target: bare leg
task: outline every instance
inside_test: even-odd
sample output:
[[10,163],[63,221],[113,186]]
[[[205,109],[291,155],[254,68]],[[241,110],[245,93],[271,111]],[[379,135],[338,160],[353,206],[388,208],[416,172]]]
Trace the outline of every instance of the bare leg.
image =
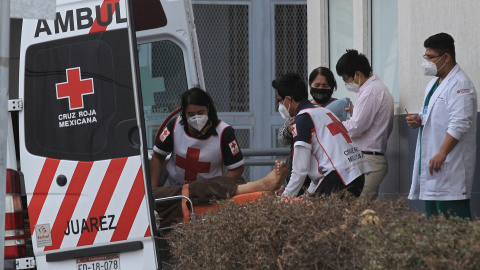
[[235,195],[237,195],[255,192],[262,191],[269,191],[273,192],[279,188],[284,181],[288,173],[288,169],[285,161],[275,161],[275,168],[268,174],[263,178],[253,182],[248,182],[245,184],[239,185],[236,190]]

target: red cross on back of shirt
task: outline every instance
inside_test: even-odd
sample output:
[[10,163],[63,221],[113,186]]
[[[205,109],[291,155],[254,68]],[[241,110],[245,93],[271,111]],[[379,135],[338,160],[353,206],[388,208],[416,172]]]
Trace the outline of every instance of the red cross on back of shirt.
[[330,131],[333,136],[338,135],[336,134],[341,134],[345,139],[348,143],[352,143],[352,141],[348,134],[348,132],[344,126],[336,117],[331,114],[333,113],[327,113],[327,115],[331,118],[333,122],[327,125],[327,127]]
[[69,102],[69,106],[70,110],[78,109],[82,109],[84,107],[83,100],[83,95],[94,94],[93,80],[92,78],[83,80],[81,80],[80,71],[80,66],[75,68],[69,69],[66,70],[67,78],[67,82],[61,83],[56,84],[57,95],[57,99],[68,98]]
[[185,170],[185,181],[193,181],[197,180],[197,173],[206,173],[210,172],[210,168],[211,162],[203,162],[199,161],[200,149],[188,147],[187,151],[186,158],[182,157],[177,154],[175,160],[175,164],[176,166]]

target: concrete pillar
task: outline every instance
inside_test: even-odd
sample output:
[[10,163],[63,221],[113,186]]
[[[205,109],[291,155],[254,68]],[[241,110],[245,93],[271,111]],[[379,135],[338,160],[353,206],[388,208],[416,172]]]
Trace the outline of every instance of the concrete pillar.
[[307,22],[308,44],[307,48],[308,50],[308,72],[319,66],[329,66],[329,57],[328,28],[329,30],[328,21],[328,0],[307,0]]
[[354,48],[367,56],[367,58],[371,60],[371,25],[370,14],[371,12],[369,7],[370,5],[369,0],[353,0],[353,18]]

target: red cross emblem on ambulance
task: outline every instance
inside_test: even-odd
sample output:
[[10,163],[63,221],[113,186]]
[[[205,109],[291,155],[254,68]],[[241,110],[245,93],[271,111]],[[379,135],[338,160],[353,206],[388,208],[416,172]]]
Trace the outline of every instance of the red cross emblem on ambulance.
[[56,84],[57,99],[68,98],[69,102],[69,106],[70,110],[80,109],[84,108],[83,97],[85,95],[93,94],[94,90],[93,79],[91,78],[82,80],[81,77],[80,67],[74,67],[76,68],[67,69],[66,72],[67,78],[67,82],[59,83]]

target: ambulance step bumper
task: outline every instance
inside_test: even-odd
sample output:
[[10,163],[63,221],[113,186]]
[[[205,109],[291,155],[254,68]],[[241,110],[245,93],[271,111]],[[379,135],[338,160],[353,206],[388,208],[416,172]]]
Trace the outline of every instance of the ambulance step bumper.
[[55,262],[68,260],[80,258],[117,253],[121,253],[135,251],[143,249],[143,243],[140,241],[136,241],[134,242],[124,243],[120,244],[116,244],[105,246],[101,246],[95,247],[62,252],[52,253],[46,255],[46,262]]

